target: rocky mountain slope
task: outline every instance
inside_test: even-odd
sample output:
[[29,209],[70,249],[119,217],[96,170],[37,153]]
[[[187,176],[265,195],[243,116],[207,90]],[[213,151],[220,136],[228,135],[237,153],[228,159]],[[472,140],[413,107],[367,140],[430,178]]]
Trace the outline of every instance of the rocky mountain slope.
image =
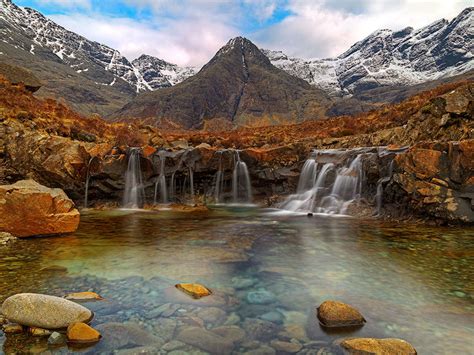
[[0,33],[2,37],[0,44],[0,61],[30,69],[45,83],[39,94],[45,96],[61,97],[74,108],[84,113],[95,113],[106,114],[115,110],[135,96],[137,92],[147,91],[176,84],[195,72],[195,68],[181,68],[176,65],[162,61],[151,56],[141,56],[132,63],[118,51],[102,44],[92,41],[65,29],[35,10],[17,6],[9,0],[0,0]]
[[210,62],[205,65],[198,74],[173,87],[139,95],[135,100],[125,106],[114,116],[121,119],[134,118],[146,119],[149,124],[158,125],[164,120],[175,122],[184,128],[201,128],[206,121],[217,120],[222,124],[228,123],[235,125],[262,123],[269,124],[300,121],[306,119],[324,117],[324,113],[330,103],[323,91],[311,87],[308,83],[273,66],[265,55],[250,41],[240,36],[231,40],[217,52]]
[[408,86],[460,74],[474,69],[474,7],[464,9],[453,21],[442,19],[422,28],[416,30],[410,27],[398,31],[394,31],[386,29],[377,31],[349,48],[346,52],[335,58],[310,60],[290,57],[280,51],[263,50],[274,65],[330,93],[338,95],[346,95],[355,94],[378,87],[398,85]]

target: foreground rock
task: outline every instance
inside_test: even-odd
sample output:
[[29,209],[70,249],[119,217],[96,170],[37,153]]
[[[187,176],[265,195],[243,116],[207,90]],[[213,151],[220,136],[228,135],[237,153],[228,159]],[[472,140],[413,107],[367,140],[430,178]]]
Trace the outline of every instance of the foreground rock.
[[68,326],[67,331],[67,338],[69,342],[78,343],[93,343],[99,341],[101,336],[99,332],[88,325],[84,323],[78,322],[79,323],[74,323]]
[[351,306],[344,303],[330,300],[324,302],[318,307],[317,312],[317,316],[321,324],[326,327],[353,327],[362,326],[366,322],[364,318],[359,311]]
[[4,232],[0,232],[0,245],[6,245],[10,243],[16,241],[14,240],[18,239],[9,233]]
[[413,346],[404,340],[392,338],[383,339],[367,338],[355,338],[353,339],[349,339],[342,341],[341,346],[344,350],[346,354],[355,354],[359,355],[366,354],[389,355],[395,354],[400,355],[416,355],[417,353]]
[[195,284],[184,283],[180,284],[176,284],[176,288],[196,299],[211,295],[212,292],[204,286],[199,284]]
[[0,220],[0,230],[6,232],[10,233],[17,237],[26,237],[30,236],[58,234],[74,232],[77,228],[79,223],[80,217],[79,211],[74,206],[74,204],[61,189],[51,189],[41,185],[32,180],[23,180],[11,185],[4,185],[0,186],[0,214],[2,217]]
[[66,300],[62,298],[47,295],[27,293],[12,296],[6,299],[2,305],[1,312],[9,321],[28,326],[49,329],[67,328],[70,324],[78,322],[89,322],[93,317],[93,313],[88,309],[71,301]]

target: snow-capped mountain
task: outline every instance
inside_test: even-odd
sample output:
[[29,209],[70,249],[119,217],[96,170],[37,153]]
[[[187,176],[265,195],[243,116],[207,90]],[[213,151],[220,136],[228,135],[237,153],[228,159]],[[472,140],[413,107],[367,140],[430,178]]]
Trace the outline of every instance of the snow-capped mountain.
[[[131,85],[137,92],[154,90],[161,87],[173,85],[194,74],[195,68],[183,68],[150,56],[143,56],[132,63],[118,51],[107,46],[87,39],[60,26],[37,11],[30,8],[17,6],[9,0],[0,0],[0,17],[8,26],[2,26],[0,30],[2,41],[34,54],[38,47],[52,51],[60,60],[72,68],[78,73],[86,73],[94,67],[97,71],[97,66],[112,74],[115,79],[101,82],[101,76],[95,76],[100,84],[114,85],[117,79],[122,79]],[[33,42],[19,41],[17,37],[19,32]]]
[[136,68],[146,84],[149,90],[154,90],[175,85],[198,72],[198,68],[192,67],[181,67],[152,56],[143,54],[132,62],[133,67]]
[[334,94],[350,94],[380,86],[395,85],[413,85],[423,82],[464,73],[474,68],[474,8],[467,8],[451,21],[443,19],[417,30],[409,27],[399,31],[381,30],[375,32],[361,41],[356,43],[344,53],[336,58],[310,60],[290,57],[279,51],[263,50],[274,65],[327,91]]

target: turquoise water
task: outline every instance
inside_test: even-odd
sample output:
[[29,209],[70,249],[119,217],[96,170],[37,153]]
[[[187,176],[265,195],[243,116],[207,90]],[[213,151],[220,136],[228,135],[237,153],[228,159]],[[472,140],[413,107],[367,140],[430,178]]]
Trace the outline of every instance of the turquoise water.
[[[215,334],[229,326],[241,336],[226,349],[235,353],[266,349],[276,340],[292,342],[304,353],[337,353],[339,340],[347,336],[395,337],[404,339],[413,344],[420,354],[472,354],[474,334],[474,229],[457,227],[444,228],[410,224],[399,224],[355,219],[276,215],[272,211],[253,208],[220,208],[205,212],[84,211],[78,231],[70,236],[21,240],[0,250],[0,301],[18,292],[36,292],[62,296],[70,292],[91,290],[103,295],[105,301],[84,303],[96,313],[93,325],[100,328],[114,322],[124,323],[127,336],[111,337],[106,331],[102,340],[94,347],[79,350],[86,353],[110,352],[122,349],[126,354],[138,353],[138,349],[153,351],[202,354],[220,344],[210,336],[204,344],[192,345],[174,340],[188,340],[182,334],[197,327]],[[367,324],[356,332],[328,334],[320,328],[315,317],[315,308],[326,299],[336,299],[357,307],[367,320]],[[51,351],[59,354],[79,349],[48,348],[46,340],[2,335],[0,341],[5,353]],[[172,286],[179,282],[199,282],[214,290],[213,296],[196,301],[181,294]]]

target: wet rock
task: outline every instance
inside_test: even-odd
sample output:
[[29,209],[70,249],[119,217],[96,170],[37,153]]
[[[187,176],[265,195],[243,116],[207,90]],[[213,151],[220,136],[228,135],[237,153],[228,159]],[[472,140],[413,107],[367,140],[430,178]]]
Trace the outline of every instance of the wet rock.
[[14,323],[7,323],[2,326],[2,329],[5,334],[18,334],[23,332],[23,330],[24,330],[22,325]]
[[103,351],[111,349],[126,349],[143,346],[149,346],[153,345],[159,349],[165,342],[160,338],[150,334],[139,326],[133,323],[125,322],[127,323],[118,323],[112,322],[98,325],[96,329],[102,334],[102,338],[98,346],[96,347],[97,351]]
[[196,299],[203,298],[201,297],[209,296],[212,292],[204,286],[199,284],[197,284],[181,283],[174,286],[178,289]]
[[99,332],[85,323],[77,322],[79,323],[74,323],[68,326],[67,331],[67,338],[69,342],[80,343],[93,343],[99,341],[101,336]]
[[290,353],[295,353],[301,350],[302,349],[302,345],[298,343],[288,342],[276,340],[272,340],[270,344],[273,348],[279,352]]
[[282,324],[284,320],[284,317],[280,312],[276,311],[272,311],[264,314],[259,317],[260,318],[264,320],[272,322],[278,324]]
[[136,347],[129,349],[125,349],[117,350],[112,353],[115,355],[137,355],[141,354],[152,355],[158,355],[163,353],[160,350],[155,347],[151,346],[144,346],[142,347]]
[[247,278],[236,277],[232,278],[232,284],[234,288],[238,290],[243,289],[249,288],[253,286],[257,283],[257,280],[252,278]]
[[275,349],[266,345],[262,345],[264,346],[261,346],[256,349],[250,350],[244,353],[244,354],[249,355],[275,355],[276,353]]
[[226,339],[231,341],[235,343],[238,342],[242,341],[245,337],[246,333],[243,329],[239,327],[234,325],[235,326],[223,326],[212,329],[212,333],[213,332],[221,336]]
[[0,186],[0,212],[1,217],[0,221],[0,230],[10,233],[17,237],[25,237],[39,235],[61,234],[73,232],[77,229],[80,217],[79,212],[74,206],[74,204],[61,189],[51,189],[41,185],[32,180],[23,180],[11,185],[4,185]]
[[307,341],[308,339],[306,332],[303,326],[302,326],[298,324],[289,324],[285,326],[284,331],[280,332],[279,335],[286,338],[291,339],[293,338],[298,340]]
[[326,327],[345,327],[362,326],[365,322],[365,320],[358,310],[349,305],[345,304],[341,302],[333,301],[324,301],[317,309],[317,316],[321,324]]
[[257,291],[252,291],[247,294],[247,299],[248,303],[253,304],[269,304],[275,302],[276,299],[274,295],[270,292],[263,289],[261,289]]
[[71,300],[83,301],[92,300],[103,300],[103,298],[101,296],[94,292],[78,292],[76,293],[72,293],[65,296],[66,299]]
[[0,232],[0,245],[6,245],[18,239],[9,233],[5,232]]
[[384,339],[366,338],[355,338],[353,339],[348,339],[341,342],[340,346],[344,349],[347,354],[372,354],[389,355],[393,354],[402,355],[416,355],[417,353],[413,346],[404,340],[391,338]]
[[212,323],[214,324],[220,322],[218,321],[223,321],[226,316],[226,312],[219,308],[215,307],[205,307],[197,312],[197,317],[201,318],[203,320],[208,323]]
[[182,349],[186,344],[180,341],[176,340],[173,340],[163,345],[161,349],[168,352],[175,350]]
[[28,329],[28,333],[33,336],[42,337],[49,336],[53,333],[50,330],[36,327],[29,327]]
[[58,297],[47,295],[28,293],[14,295],[6,299],[2,305],[1,313],[9,320],[23,325],[48,329],[53,329],[66,328],[71,324],[77,322],[89,322],[93,316],[92,312],[88,309],[71,301]]
[[53,345],[62,345],[66,343],[67,339],[67,338],[65,335],[58,332],[54,332],[49,336],[48,340],[48,344]]
[[247,318],[243,324],[243,328],[247,333],[250,339],[254,339],[263,341],[267,341],[273,338],[275,334],[279,331],[279,327],[274,323],[259,319]]
[[177,339],[187,344],[191,345],[208,352],[215,354],[229,354],[232,350],[234,346],[232,341],[212,332],[202,328],[198,327],[188,327],[181,330],[178,334]]
[[171,316],[179,309],[179,305],[168,303],[166,303],[150,311],[145,314],[145,318],[150,319],[156,318],[159,317],[166,317],[166,318]]

